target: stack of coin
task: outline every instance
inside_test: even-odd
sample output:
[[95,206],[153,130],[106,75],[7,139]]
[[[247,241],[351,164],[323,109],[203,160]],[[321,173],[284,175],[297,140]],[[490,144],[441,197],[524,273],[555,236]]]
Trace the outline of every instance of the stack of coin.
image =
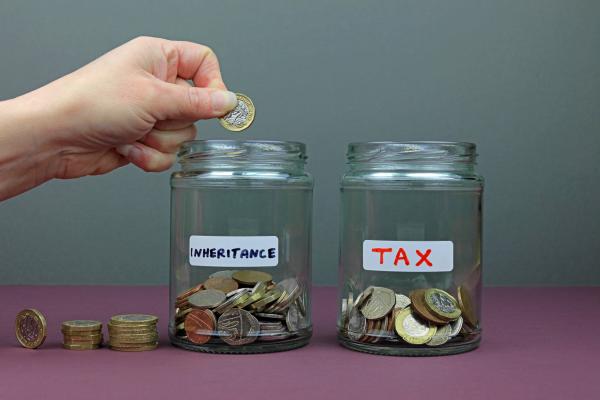
[[273,282],[271,275],[263,271],[244,270],[240,271],[220,271],[210,275],[208,279],[179,295],[175,303],[175,336],[197,345],[202,345],[212,341],[237,346],[246,345],[257,341],[275,341],[287,339],[310,327],[309,318],[307,314],[308,293],[295,278],[287,278],[277,283]]
[[468,291],[463,287],[457,288],[458,300],[448,292],[437,288],[419,289],[412,291],[408,296],[398,293],[388,288],[370,286],[356,297],[349,291],[348,298],[342,298],[340,324],[340,333],[353,341],[367,343],[377,343],[381,341],[406,343],[414,345],[440,346],[462,334],[467,335],[471,329],[478,329],[478,323]]
[[74,320],[62,322],[61,329],[63,335],[63,348],[71,350],[90,350],[99,348],[102,344],[103,340],[102,329],[102,323],[98,321],[88,320]]
[[139,351],[154,350],[158,346],[157,317],[151,315],[139,314],[127,314],[123,315],[117,315],[112,317],[108,325],[109,337],[109,345],[111,350],[136,352]]

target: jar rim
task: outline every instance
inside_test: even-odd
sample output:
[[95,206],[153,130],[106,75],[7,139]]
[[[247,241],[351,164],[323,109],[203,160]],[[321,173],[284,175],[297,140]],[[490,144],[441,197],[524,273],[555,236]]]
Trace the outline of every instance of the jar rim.
[[477,156],[476,149],[476,144],[469,142],[435,141],[372,141],[368,142],[355,142],[348,144],[347,155],[348,163],[424,163],[474,163]]
[[279,162],[286,161],[302,161],[306,160],[306,145],[300,142],[292,141],[262,140],[224,139],[205,139],[184,142],[177,153],[180,163],[199,161],[206,161],[219,159],[223,160],[240,161],[260,160],[261,161],[275,161]]

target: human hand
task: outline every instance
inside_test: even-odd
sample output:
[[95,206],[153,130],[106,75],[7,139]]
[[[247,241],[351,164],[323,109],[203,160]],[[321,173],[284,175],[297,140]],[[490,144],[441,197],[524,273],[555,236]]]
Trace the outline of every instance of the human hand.
[[[15,100],[33,112],[43,107],[50,129],[42,129],[34,141],[57,155],[45,165],[45,180],[53,178],[73,178],[106,173],[130,162],[146,171],[164,171],[173,164],[176,152],[181,143],[195,138],[196,130],[193,124],[197,120],[222,116],[237,105],[235,94],[228,92],[222,80],[217,57],[208,47],[193,43],[146,37],[140,37],[124,44],[76,71]],[[186,81],[193,80],[195,88]]]

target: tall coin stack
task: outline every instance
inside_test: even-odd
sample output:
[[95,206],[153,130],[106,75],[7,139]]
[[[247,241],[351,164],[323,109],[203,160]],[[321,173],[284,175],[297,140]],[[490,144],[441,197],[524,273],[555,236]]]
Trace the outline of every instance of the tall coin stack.
[[71,350],[90,350],[99,348],[102,344],[103,340],[102,329],[102,323],[98,321],[88,320],[74,320],[62,322],[61,329],[63,335],[63,348]]
[[157,317],[151,315],[139,314],[126,314],[124,315],[117,315],[112,317],[108,325],[109,335],[109,345],[112,350],[133,352],[153,350],[158,346]]

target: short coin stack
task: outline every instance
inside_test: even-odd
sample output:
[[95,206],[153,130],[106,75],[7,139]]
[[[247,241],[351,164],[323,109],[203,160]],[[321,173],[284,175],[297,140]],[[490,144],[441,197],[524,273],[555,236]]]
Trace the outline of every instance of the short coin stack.
[[63,348],[71,350],[90,350],[97,349],[101,346],[103,341],[102,328],[102,323],[98,321],[88,320],[74,320],[62,322],[61,329],[63,335]]
[[109,345],[111,350],[134,352],[152,350],[156,349],[158,345],[158,337],[157,326],[158,318],[152,315],[138,314],[126,314],[122,315],[117,315],[112,317],[108,325],[109,337]]
[[342,300],[341,324],[340,333],[355,342],[372,343],[377,343],[381,341],[407,343],[413,345],[440,346],[461,334],[468,335],[470,331],[478,329],[478,322],[469,293],[464,287],[457,288],[458,300],[448,292],[437,288],[419,289],[412,291],[409,296],[397,293],[388,288],[371,286],[358,295],[355,300],[352,293],[348,293],[348,297]]
[[290,277],[276,283],[272,281],[272,276],[266,272],[249,270],[237,271],[217,271],[205,281],[187,290],[177,297],[175,304],[175,316],[176,336],[197,345],[203,345],[211,341],[236,346],[248,345],[256,341],[271,342],[284,340],[298,335],[310,326],[307,310],[308,296],[306,291],[296,278]]

